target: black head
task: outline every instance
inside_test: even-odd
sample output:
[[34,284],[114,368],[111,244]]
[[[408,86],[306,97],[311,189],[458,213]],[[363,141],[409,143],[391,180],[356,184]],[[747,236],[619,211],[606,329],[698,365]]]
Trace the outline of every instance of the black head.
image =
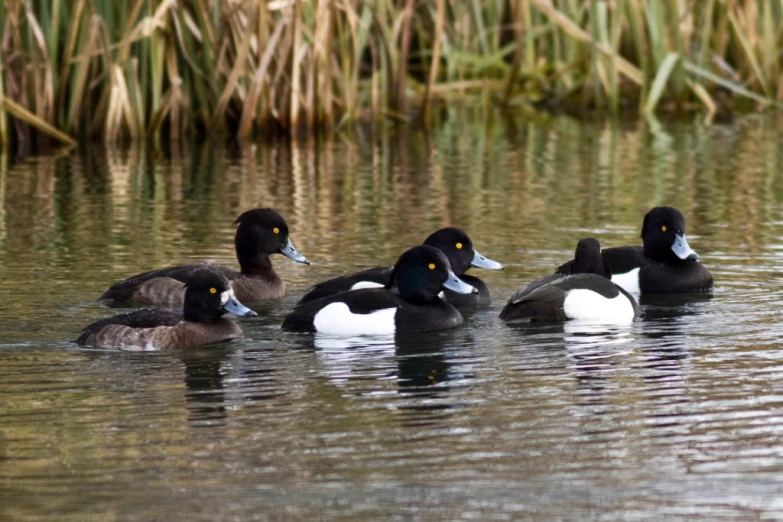
[[662,206],[651,209],[645,216],[641,233],[641,237],[643,241],[645,256],[660,261],[695,260],[699,257],[688,245],[685,233],[685,220],[682,214],[676,208]]
[[221,318],[225,313],[230,312],[240,316],[254,316],[258,314],[239,303],[234,294],[230,282],[224,276],[208,270],[203,270],[194,274],[186,285],[184,304],[184,317],[187,321],[204,323],[214,321]]
[[449,261],[442,251],[427,245],[423,245],[412,248],[401,255],[394,267],[389,286],[397,289],[401,297],[407,301],[414,302],[427,302],[435,300],[443,286],[461,293],[477,293],[476,289],[460,280],[451,270]]
[[427,237],[423,244],[434,247],[445,254],[450,264],[452,271],[459,276],[463,274],[470,267],[470,263],[473,258],[473,245],[471,239],[463,230],[453,227],[449,227],[440,229]]
[[452,227],[447,227],[439,230],[427,237],[423,244],[434,247],[442,251],[446,256],[449,261],[452,271],[458,276],[464,274],[471,266],[480,268],[491,269],[502,269],[503,265],[495,261],[488,259],[477,252],[474,248],[471,240],[467,233],[458,228]]
[[296,251],[289,238],[289,231],[288,226],[284,218],[274,210],[267,208],[260,208],[247,211],[240,215],[233,224],[237,227],[235,238],[235,247],[239,263],[244,274],[268,268],[272,265],[268,257],[275,253],[281,253],[294,260],[301,263],[309,264],[308,260]]
[[588,273],[596,274],[611,279],[611,270],[608,264],[602,256],[600,243],[596,239],[590,238],[586,238],[579,241],[576,248],[574,261],[571,265],[571,274]]

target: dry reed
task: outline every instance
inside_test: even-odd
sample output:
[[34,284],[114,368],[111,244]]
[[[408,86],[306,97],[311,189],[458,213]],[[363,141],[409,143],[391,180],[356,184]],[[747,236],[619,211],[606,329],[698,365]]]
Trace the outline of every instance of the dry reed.
[[498,104],[534,103],[618,112],[631,108],[649,115],[661,110],[703,109],[708,117],[730,108],[730,100],[747,100],[751,109],[777,106],[783,99],[780,50],[783,27],[783,1],[725,0],[688,1],[684,0],[466,0],[268,0],[128,0],[7,0],[0,5],[0,141],[30,141],[44,134],[66,143],[74,143],[73,137],[101,137],[109,142],[130,139],[179,140],[206,133],[229,132],[246,139],[257,132],[317,130],[368,117],[406,120],[428,112],[433,104],[478,92],[497,91],[490,98]]

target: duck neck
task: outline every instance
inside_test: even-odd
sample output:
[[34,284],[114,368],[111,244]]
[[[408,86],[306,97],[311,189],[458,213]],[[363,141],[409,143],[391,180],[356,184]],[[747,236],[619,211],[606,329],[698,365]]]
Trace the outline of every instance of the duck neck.
[[654,248],[649,248],[645,244],[644,249],[645,255],[649,258],[659,262],[673,263],[682,262],[683,260],[676,256],[673,251],[669,248],[658,249]]
[[239,260],[239,262],[241,269],[241,273],[249,277],[260,277],[262,278],[274,274],[274,270],[269,256],[263,255],[264,256],[259,256],[251,262]]
[[189,302],[186,301],[183,311],[183,318],[187,321],[197,323],[208,323],[220,320],[223,314],[222,310],[217,312],[209,309],[201,303]]

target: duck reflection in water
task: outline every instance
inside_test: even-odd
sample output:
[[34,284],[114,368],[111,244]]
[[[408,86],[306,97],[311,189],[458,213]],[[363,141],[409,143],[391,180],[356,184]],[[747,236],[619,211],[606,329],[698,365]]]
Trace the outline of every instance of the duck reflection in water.
[[684,293],[682,294],[643,294],[639,296],[639,304],[642,309],[645,322],[676,318],[687,316],[693,317],[705,313],[705,304],[713,299],[713,293]]
[[[611,380],[622,363],[634,349],[640,327],[639,321],[611,323],[589,320],[571,320],[563,322],[527,323],[516,324],[508,330],[512,335],[522,337],[518,342],[521,347],[534,345],[536,353],[550,352],[552,358],[546,359],[551,362],[559,359],[563,363],[558,371],[577,379],[577,405],[603,404],[607,390],[617,386],[612,384]],[[558,354],[563,354],[562,358],[558,359]]]
[[232,351],[219,347],[211,347],[207,349],[183,351],[181,359],[185,367],[185,398],[189,413],[188,420],[196,425],[209,426],[223,423],[227,416],[226,399],[224,386],[225,370],[224,366]]
[[[107,366],[106,371],[113,374],[113,381],[134,382],[138,393],[150,396],[141,399],[153,404],[162,397],[157,395],[162,386],[168,404],[172,385],[177,386],[177,393],[182,393],[188,412],[188,421],[198,426],[223,425],[229,409],[227,402],[224,380],[227,373],[227,361],[237,350],[221,345],[213,345],[187,350],[172,350],[153,352],[93,352],[88,354],[101,364]],[[122,364],[117,364],[118,356],[122,358]]]
[[713,299],[712,293],[695,294],[641,295],[641,302],[644,312],[644,319],[641,326],[641,335],[644,340],[642,346],[644,379],[656,393],[666,397],[668,405],[690,401],[687,361],[691,358],[690,344],[692,339],[687,330],[697,322],[696,316],[703,314],[710,308],[705,304]]
[[[563,338],[568,358],[572,362],[574,375],[578,384],[578,395],[582,406],[604,404],[606,394],[610,389],[618,387],[610,382],[610,377],[615,374],[622,363],[631,352],[634,339],[634,323],[618,324],[599,324],[577,321],[571,321],[563,324]],[[600,414],[601,410],[592,413]]]
[[357,384],[373,378],[376,382],[368,391],[359,393],[382,393],[377,381],[396,381],[399,401],[394,405],[394,410],[406,414],[403,423],[408,424],[425,425],[433,422],[454,406],[450,401],[449,393],[455,387],[448,384],[455,377],[445,352],[448,346],[454,345],[456,336],[466,334],[453,331],[424,334],[403,335],[338,337],[316,334],[314,340],[318,356],[332,384],[345,388],[355,389]]
[[[604,405],[606,394],[620,387],[619,383],[612,382],[618,374],[629,375],[642,382],[646,393],[660,398],[656,415],[656,424],[662,424],[661,417],[677,416],[680,412],[680,405],[690,401],[686,361],[690,358],[689,337],[685,329],[693,323],[693,317],[705,313],[704,304],[713,298],[712,294],[692,294],[640,295],[641,320],[625,328],[621,325],[606,326],[581,324],[577,322],[570,322],[563,325],[564,342],[571,359],[575,361],[575,376],[579,383],[579,394],[584,406]],[[603,407],[591,413],[598,414],[606,412]]]
[[403,423],[408,426],[423,426],[434,425],[452,412],[457,404],[453,392],[461,387],[457,383],[471,378],[471,374],[457,370],[449,360],[448,353],[449,347],[453,347],[458,343],[465,346],[475,346],[471,335],[464,331],[459,333],[448,331],[415,336],[398,336],[397,341],[398,385],[400,394],[408,399],[398,410],[406,414]]
[[246,345],[243,349],[215,346],[196,351],[190,350],[182,353],[181,359],[185,366],[185,399],[190,414],[189,421],[205,426],[223,424],[223,420],[233,411],[239,408],[251,409],[290,392],[279,385],[281,376],[275,361],[266,348],[251,348]]

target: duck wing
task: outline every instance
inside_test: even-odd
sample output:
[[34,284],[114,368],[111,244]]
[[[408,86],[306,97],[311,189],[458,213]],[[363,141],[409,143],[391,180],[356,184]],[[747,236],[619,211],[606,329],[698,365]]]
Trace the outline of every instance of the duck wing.
[[641,246],[627,246],[625,247],[620,247],[606,248],[602,250],[602,256],[608,263],[612,274],[623,274],[647,264],[649,260],[644,253],[644,248]]
[[86,344],[90,337],[97,334],[106,327],[115,326],[122,326],[130,328],[153,328],[163,326],[174,326],[183,320],[183,316],[182,312],[168,309],[142,309],[99,320],[92,323],[83,329],[81,334],[75,342],[82,345]]
[[352,290],[355,285],[362,283],[367,283],[385,287],[390,282],[393,267],[376,267],[328,280],[314,285],[312,289],[300,299],[296,306],[342,292]]
[[563,307],[567,294],[572,290],[587,289],[597,293],[607,299],[612,299],[618,296],[621,291],[619,287],[606,278],[593,274],[579,274],[567,276],[559,274],[554,274],[537,279],[514,294],[501,312],[500,318],[507,322],[524,322],[534,320],[549,320],[558,321],[567,319]]
[[131,277],[112,285],[99,299],[104,301],[125,302],[136,302],[144,304],[176,304],[183,302],[184,286],[196,273],[205,270],[213,271],[222,275],[228,279],[233,280],[240,276],[239,272],[217,265],[205,263],[204,264],[182,265],[145,272]]

